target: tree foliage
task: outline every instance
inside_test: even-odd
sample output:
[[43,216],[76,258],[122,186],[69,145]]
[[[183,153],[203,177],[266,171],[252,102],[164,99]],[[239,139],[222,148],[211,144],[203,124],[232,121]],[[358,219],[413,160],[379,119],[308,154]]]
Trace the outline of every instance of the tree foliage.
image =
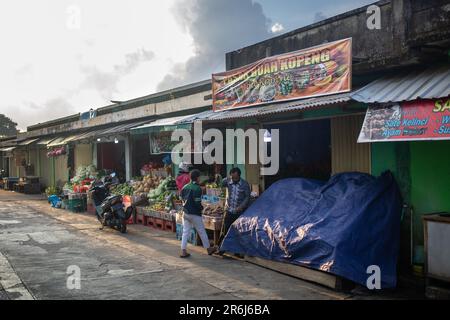
[[3,114],[0,114],[0,137],[9,136],[15,136],[17,133],[17,123],[15,123],[12,119],[8,117]]

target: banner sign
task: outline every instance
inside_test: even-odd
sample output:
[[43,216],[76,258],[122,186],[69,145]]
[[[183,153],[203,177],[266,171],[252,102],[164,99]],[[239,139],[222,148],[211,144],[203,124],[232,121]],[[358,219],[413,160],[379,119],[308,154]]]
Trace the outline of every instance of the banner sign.
[[437,140],[450,139],[450,97],[431,100],[419,100],[397,104],[386,107],[370,107],[367,112],[358,141],[359,142],[399,141],[428,140]]
[[162,131],[160,132],[154,132],[150,134],[150,153],[152,154],[156,154],[171,153],[174,146],[178,144],[178,142],[175,142],[171,141],[172,131]]
[[351,66],[352,60],[351,49],[352,43],[350,38],[306,49],[266,58],[250,65],[226,72],[212,75],[213,93],[213,111],[218,111],[235,108],[252,106],[271,102],[292,100],[336,93],[347,92],[351,90]]

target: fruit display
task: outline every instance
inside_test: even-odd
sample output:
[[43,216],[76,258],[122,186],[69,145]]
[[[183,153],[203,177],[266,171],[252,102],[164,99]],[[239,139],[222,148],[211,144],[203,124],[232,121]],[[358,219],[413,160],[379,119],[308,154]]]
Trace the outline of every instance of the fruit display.
[[70,181],[74,184],[81,184],[88,179],[92,180],[97,178],[98,176],[97,168],[93,165],[88,165],[90,166],[81,166],[77,168],[75,176]]
[[116,195],[129,196],[133,195],[134,191],[133,187],[127,183],[126,183],[115,186],[111,189],[111,193]]
[[224,208],[222,206],[215,204],[205,204],[203,210],[203,214],[209,216],[214,216],[219,217],[223,216],[224,212]]
[[165,203],[163,202],[156,202],[154,203],[147,208],[154,211],[165,211]]
[[169,176],[160,182],[160,184],[154,189],[149,191],[148,196],[149,199],[153,201],[159,201],[164,200],[164,197],[168,195],[167,192],[170,191],[176,191],[177,189],[176,182],[173,177]]
[[153,171],[161,168],[161,165],[158,164],[154,162],[150,162],[150,163],[144,165],[141,169],[141,174],[142,176],[151,175]]
[[154,177],[151,175],[147,175],[143,177],[141,181],[135,181],[131,183],[132,186],[134,190],[133,195],[138,196],[140,196],[144,194],[146,195],[153,189],[157,188],[160,184],[162,182],[163,178],[159,177]]
[[150,210],[164,212],[169,212],[173,210],[177,209],[175,203],[179,198],[176,192],[174,191],[166,191],[158,197],[157,201],[154,202],[148,207]]

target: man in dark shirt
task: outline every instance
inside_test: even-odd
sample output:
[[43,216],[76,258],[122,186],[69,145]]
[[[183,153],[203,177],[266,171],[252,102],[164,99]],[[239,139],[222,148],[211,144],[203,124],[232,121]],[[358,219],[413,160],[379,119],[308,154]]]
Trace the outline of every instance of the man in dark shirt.
[[[222,242],[228,231],[230,227],[234,222],[245,210],[249,206],[250,198],[251,191],[248,182],[241,178],[241,170],[237,167],[230,170],[230,178],[225,178],[222,183],[224,188],[225,186],[228,190],[228,197],[226,203],[226,210],[222,229],[221,233],[220,242]],[[222,250],[220,253],[223,254]]]
[[181,249],[182,251],[180,257],[185,258],[191,255],[186,251],[187,245],[187,241],[190,235],[193,226],[198,233],[202,241],[203,246],[207,251],[208,255],[210,255],[217,251],[217,247],[211,247],[209,241],[202,219],[202,212],[203,208],[201,204],[202,191],[198,183],[198,180],[200,176],[200,171],[196,170],[192,170],[190,174],[191,182],[183,187],[181,191],[181,197],[183,201],[183,231],[181,245]]

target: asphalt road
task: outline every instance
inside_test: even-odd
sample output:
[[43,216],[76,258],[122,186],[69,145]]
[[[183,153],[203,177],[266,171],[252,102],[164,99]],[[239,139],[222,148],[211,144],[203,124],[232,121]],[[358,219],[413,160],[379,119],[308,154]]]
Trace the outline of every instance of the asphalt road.
[[[86,214],[74,214],[67,211],[50,208],[47,202],[36,197],[23,196],[0,190],[0,299],[178,299],[353,299],[352,295],[333,291],[321,286],[294,278],[239,260],[206,255],[201,248],[190,247],[192,255],[189,259],[179,259],[179,244],[174,234],[155,230],[141,225],[131,225],[126,235],[110,229],[99,230],[99,225],[94,216]],[[77,269],[80,273],[79,288],[75,277]]]

